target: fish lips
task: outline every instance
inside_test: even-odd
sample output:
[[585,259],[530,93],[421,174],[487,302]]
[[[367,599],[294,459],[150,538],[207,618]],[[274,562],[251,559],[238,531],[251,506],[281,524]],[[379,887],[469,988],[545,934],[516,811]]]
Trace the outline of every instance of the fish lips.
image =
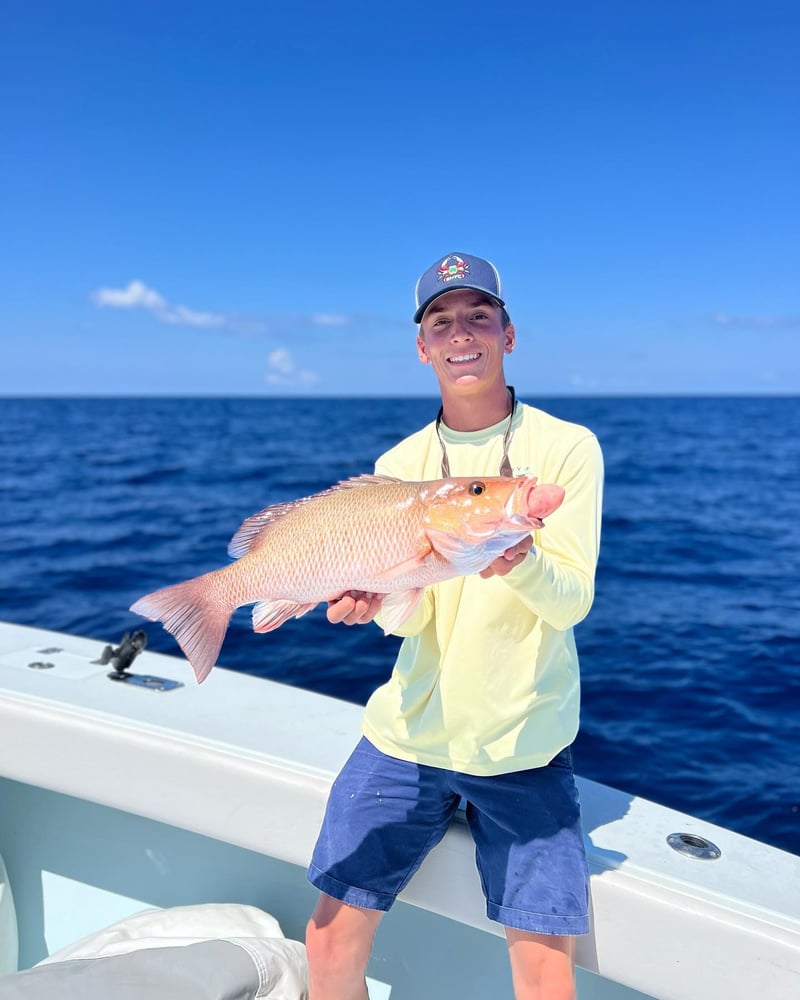
[[523,494],[521,507],[525,512],[525,517],[532,528],[537,529],[544,527],[544,518],[555,511],[560,506],[564,499],[565,491],[563,487],[553,484],[544,484],[538,485],[535,479],[522,483],[522,490]]

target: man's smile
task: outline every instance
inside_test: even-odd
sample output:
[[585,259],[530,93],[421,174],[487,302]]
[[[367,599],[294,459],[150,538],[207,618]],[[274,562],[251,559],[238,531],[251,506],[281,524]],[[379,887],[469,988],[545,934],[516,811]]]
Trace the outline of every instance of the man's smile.
[[448,363],[455,364],[461,364],[477,360],[481,357],[480,353],[474,352],[461,354],[447,357]]

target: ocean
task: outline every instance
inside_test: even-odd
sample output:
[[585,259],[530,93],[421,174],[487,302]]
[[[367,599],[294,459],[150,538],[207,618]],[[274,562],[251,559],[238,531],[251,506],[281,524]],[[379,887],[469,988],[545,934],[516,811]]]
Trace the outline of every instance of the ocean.
[[[593,610],[576,631],[583,681],[581,730],[574,748],[577,773],[696,815],[791,852],[800,850],[800,398],[658,398],[526,398],[555,415],[590,426],[602,443],[606,464],[603,540]],[[0,400],[0,618],[85,635],[116,643],[125,631],[145,627],[151,649],[177,654],[172,637],[126,610],[134,599],[151,590],[227,564],[226,545],[243,518],[272,503],[294,499],[371,469],[379,453],[435,416],[435,399],[8,398]],[[391,669],[398,641],[373,627],[330,626],[322,607],[264,637],[251,633],[248,608],[236,612],[219,660],[229,668],[363,703]]]

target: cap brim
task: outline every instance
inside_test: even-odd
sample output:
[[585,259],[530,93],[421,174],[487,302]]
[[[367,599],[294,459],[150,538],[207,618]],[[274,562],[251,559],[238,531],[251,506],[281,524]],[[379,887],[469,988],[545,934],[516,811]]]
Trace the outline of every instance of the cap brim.
[[450,287],[442,289],[431,296],[422,304],[418,308],[414,315],[413,320],[414,324],[419,324],[429,306],[437,299],[442,296],[451,292],[466,289],[474,290],[482,293],[502,307],[505,307],[505,302],[501,299],[491,293],[485,288],[481,286],[459,282],[456,287]]

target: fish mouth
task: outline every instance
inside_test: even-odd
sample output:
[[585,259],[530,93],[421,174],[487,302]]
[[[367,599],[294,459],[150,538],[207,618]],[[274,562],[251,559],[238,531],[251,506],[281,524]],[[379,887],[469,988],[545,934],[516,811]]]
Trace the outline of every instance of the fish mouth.
[[517,512],[512,519],[524,523],[533,530],[539,530],[544,527],[544,519],[561,505],[565,492],[562,487],[552,484],[538,484],[536,477],[530,477],[521,481],[517,489],[518,501]]
[[513,525],[526,529],[537,530],[544,527],[544,523],[540,517],[533,514],[532,510],[537,480],[535,476],[517,478],[516,486],[513,492],[509,495],[505,509],[506,516]]
[[538,530],[544,527],[544,522],[541,517],[528,513],[517,513],[510,515],[509,520],[512,524],[522,528],[526,528]]
[[542,484],[534,483],[526,490],[525,503],[528,519],[537,529],[544,526],[543,519],[559,508],[563,501],[565,494],[563,487],[553,484]]

